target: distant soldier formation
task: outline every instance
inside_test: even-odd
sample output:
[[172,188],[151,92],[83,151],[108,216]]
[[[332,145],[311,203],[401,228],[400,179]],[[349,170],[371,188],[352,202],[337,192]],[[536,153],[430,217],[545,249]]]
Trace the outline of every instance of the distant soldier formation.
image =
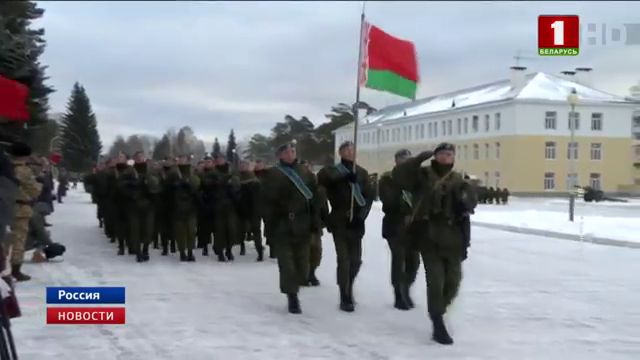
[[[260,159],[253,165],[247,161],[229,162],[222,153],[194,162],[188,154],[159,161],[148,160],[141,151],[130,156],[123,154],[101,163],[83,180],[97,207],[97,222],[120,256],[132,255],[139,264],[150,261],[150,248],[160,249],[161,256],[177,253],[181,262],[194,262],[196,249],[208,257],[210,249],[220,262],[235,261],[234,248],[240,247],[239,255],[246,255],[246,242],[253,243],[257,261],[264,261],[266,247],[270,258],[277,259],[280,291],[286,296],[288,312],[295,314],[303,312],[298,294],[302,287],[321,285],[315,273],[322,260],[322,236],[325,229],[332,234],[337,258],[336,279],[339,309],[345,312],[354,312],[357,304],[354,286],[362,264],[362,243],[366,230],[365,223],[377,194],[376,187],[367,170],[355,163],[355,147],[351,141],[339,145],[339,161],[314,173],[309,162],[298,160],[294,142],[282,144],[276,151],[277,163],[270,168]],[[455,145],[444,143],[432,150],[413,156],[407,149],[395,153],[396,167],[380,177],[378,186],[384,214],[381,236],[387,241],[392,254],[391,273],[395,308],[408,311],[414,307],[410,291],[422,259],[426,274],[428,310],[433,327],[433,340],[442,344],[452,344],[453,340],[447,331],[443,317],[456,296],[462,279],[462,263],[466,258],[470,240],[470,216],[479,200],[475,189],[461,173],[454,171]],[[422,166],[430,158],[430,164]]]
[[480,186],[476,188],[479,204],[497,204],[495,205],[503,204],[507,204],[510,194],[508,189],[506,188],[501,189],[497,187],[496,188],[492,187]]

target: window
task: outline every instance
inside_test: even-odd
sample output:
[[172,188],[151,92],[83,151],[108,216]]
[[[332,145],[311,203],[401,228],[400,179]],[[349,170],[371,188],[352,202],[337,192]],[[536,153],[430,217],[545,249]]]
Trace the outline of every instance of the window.
[[424,123],[422,124],[420,124],[420,138],[423,139],[425,138],[425,127]]
[[501,144],[498,142],[496,142],[495,145],[495,157],[496,159],[500,159],[501,153]]
[[457,129],[456,133],[459,135],[461,134],[462,130],[462,120],[463,119],[459,118],[457,120]]
[[408,126],[408,138],[407,140],[409,141],[413,140],[412,128],[413,130],[412,126]]
[[431,138],[433,137],[433,128],[432,123],[429,123],[428,126],[428,137]]
[[479,120],[478,116],[474,115],[472,118],[472,129],[474,133],[477,133],[479,128]]
[[490,146],[487,142],[485,145],[485,159],[489,159],[490,155]]
[[419,139],[419,126],[417,123],[415,126],[414,136],[416,140]]
[[484,184],[485,186],[489,186],[489,172],[484,172]]
[[467,134],[468,132],[468,118],[464,118],[464,134]]
[[407,137],[407,128],[406,126],[402,128],[402,139],[403,141],[407,141],[408,140]]
[[464,145],[464,160],[467,160],[468,158],[468,146],[466,145]]
[[551,160],[556,159],[556,143],[554,142],[546,142],[545,145],[545,159]]
[[598,173],[591,173],[590,176],[590,180],[589,182],[591,187],[596,190],[600,190],[601,188],[601,175]]
[[499,171],[495,171],[494,175],[495,181],[495,187],[498,188],[500,187],[500,173]]
[[479,158],[479,146],[478,144],[474,144],[473,147],[473,151],[474,151],[473,155],[473,159],[476,160],[480,159]]
[[545,113],[545,129],[551,129],[555,130],[556,129],[557,117],[557,112],[553,111],[548,111],[546,112]]
[[441,130],[442,128],[442,135],[444,138],[447,134],[446,121],[443,120],[441,124],[442,125]]
[[501,113],[495,113],[495,130],[498,131],[501,129]]
[[569,173],[567,176],[567,182],[566,187],[567,185],[567,190],[571,190],[575,188],[576,185],[578,185],[578,178],[577,173]]
[[601,113],[592,113],[591,124],[591,130],[596,131],[601,131],[602,129],[603,114]]
[[591,146],[591,160],[601,160],[602,156],[602,144],[600,143],[592,143]]
[[577,160],[578,158],[578,143],[576,142],[571,142],[568,144],[567,151],[567,159],[573,159]]
[[[580,113],[575,111],[569,113],[568,122],[568,129],[571,130],[573,125],[573,130],[579,130],[580,126]],[[572,113],[573,115],[573,121],[572,118]]]
[[447,125],[447,132],[449,136],[452,136],[453,132],[452,129],[453,131],[453,124],[452,120],[448,120]]
[[388,128],[385,132],[385,142],[389,142],[390,132],[390,131]]
[[438,122],[434,122],[434,137],[436,137],[437,139],[438,135]]
[[485,132],[489,132],[490,130],[490,115],[486,114],[485,117]]
[[554,173],[550,172],[548,172],[544,174],[544,190],[553,190],[555,187],[555,182]]

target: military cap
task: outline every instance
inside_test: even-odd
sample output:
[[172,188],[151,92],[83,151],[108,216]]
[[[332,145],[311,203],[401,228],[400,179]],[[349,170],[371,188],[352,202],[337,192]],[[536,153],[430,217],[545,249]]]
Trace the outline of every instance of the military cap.
[[441,151],[451,151],[455,152],[455,145],[451,144],[452,143],[443,142],[436,146],[436,147],[434,150],[434,154],[436,154]]
[[345,141],[339,145],[339,151],[341,151],[345,148],[349,147],[350,146],[354,146],[354,144],[353,142],[348,140],[349,141]]
[[9,154],[15,157],[26,157],[31,156],[32,152],[32,151],[31,147],[27,144],[22,142],[15,142],[10,145],[8,152]]
[[295,148],[295,143],[291,142],[287,142],[282,144],[277,148],[276,153],[278,155],[287,150],[291,148]]
[[397,151],[394,156],[395,158],[395,160],[404,159],[412,156],[411,152],[407,149],[401,149]]

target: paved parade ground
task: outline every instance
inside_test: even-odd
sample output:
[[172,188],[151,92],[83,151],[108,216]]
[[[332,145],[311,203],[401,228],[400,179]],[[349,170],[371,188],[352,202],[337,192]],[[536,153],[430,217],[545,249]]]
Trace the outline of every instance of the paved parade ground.
[[[569,359],[594,360],[637,359],[640,352],[640,249],[598,245],[474,227],[469,259],[464,264],[464,279],[460,295],[447,318],[455,344],[451,347],[439,346],[430,340],[431,326],[425,314],[426,307],[424,273],[421,269],[412,293],[417,307],[408,313],[395,310],[389,276],[389,253],[386,242],[380,237],[381,211],[375,206],[367,223],[362,270],[356,282],[355,297],[358,305],[354,314],[338,311],[338,290],[335,284],[335,253],[330,235],[323,238],[324,258],[319,269],[320,287],[303,289],[301,293],[302,316],[287,314],[285,297],[279,293],[276,262],[270,259],[258,264],[251,245],[246,256],[237,256],[235,263],[219,263],[212,257],[202,257],[198,250],[196,263],[180,263],[177,256],[161,257],[159,250],[153,250],[149,263],[135,263],[133,256],[116,256],[116,247],[103,236],[95,219],[95,209],[86,194],[74,189],[50,218],[53,240],[68,246],[62,262],[25,265],[24,271],[34,279],[17,285],[23,316],[13,321],[13,330],[20,356],[22,360],[63,359],[142,359],[261,359],[503,359],[536,360]],[[45,286],[126,286],[127,325],[45,325]],[[500,212],[521,211],[523,204],[502,206]],[[606,214],[607,208],[599,207],[598,214]]]

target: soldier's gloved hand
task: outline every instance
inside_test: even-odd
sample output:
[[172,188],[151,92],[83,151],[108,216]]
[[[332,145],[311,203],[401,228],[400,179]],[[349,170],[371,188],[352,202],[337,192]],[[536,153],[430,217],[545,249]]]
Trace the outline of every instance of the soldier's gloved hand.
[[350,172],[346,174],[345,173],[345,178],[348,182],[352,183],[356,183],[357,181],[357,174],[353,173],[354,172]]
[[433,156],[433,151],[429,150],[426,150],[417,155],[417,157],[421,162],[425,161],[429,159]]

